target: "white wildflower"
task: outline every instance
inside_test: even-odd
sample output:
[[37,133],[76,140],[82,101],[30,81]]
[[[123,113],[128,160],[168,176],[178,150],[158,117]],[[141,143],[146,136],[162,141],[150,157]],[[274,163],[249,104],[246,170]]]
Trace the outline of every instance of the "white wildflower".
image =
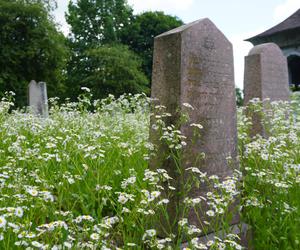
[[181,225],[181,227],[188,224],[188,222],[187,218],[185,218],[181,219],[178,223],[180,227]]
[[71,249],[72,247],[72,243],[68,242],[64,242],[64,244],[63,244],[67,249]]
[[5,227],[7,222],[4,216],[0,216],[0,228],[4,228]]
[[17,207],[15,210],[15,214],[16,216],[21,218],[23,216],[23,212],[24,213],[22,208],[21,207]]
[[100,237],[99,234],[95,233],[92,233],[90,236],[92,240],[99,240]]
[[196,127],[200,129],[203,129],[203,126],[200,124],[193,123],[189,125],[192,127]]
[[213,217],[215,214],[216,213],[212,210],[208,210],[206,213],[209,217]]
[[81,90],[88,92],[90,92],[90,89],[86,87],[81,87]]
[[36,197],[38,195],[38,191],[34,188],[31,188],[27,189],[27,192],[32,196]]
[[194,107],[188,103],[183,103],[183,106],[191,109],[192,110],[194,110]]
[[129,200],[127,196],[121,193],[118,198],[118,202],[122,204],[124,204]]

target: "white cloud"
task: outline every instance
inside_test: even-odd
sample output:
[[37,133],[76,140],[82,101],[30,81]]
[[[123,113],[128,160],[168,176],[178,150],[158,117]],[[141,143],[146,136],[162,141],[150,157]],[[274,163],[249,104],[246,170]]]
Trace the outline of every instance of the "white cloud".
[[70,28],[65,19],[65,11],[67,11],[68,1],[64,0],[57,0],[57,2],[58,8],[54,11],[55,21],[59,23],[60,29],[65,35],[68,35]]
[[282,21],[286,18],[293,14],[295,12],[300,8],[300,0],[286,0],[286,1],[281,4],[280,4],[275,8],[274,13],[274,17],[275,21]]
[[150,10],[152,11],[156,11],[158,10],[163,11],[167,13],[171,13],[175,11],[186,10],[190,8],[195,1],[196,0],[128,0],[128,4],[132,6],[136,14],[137,13]]

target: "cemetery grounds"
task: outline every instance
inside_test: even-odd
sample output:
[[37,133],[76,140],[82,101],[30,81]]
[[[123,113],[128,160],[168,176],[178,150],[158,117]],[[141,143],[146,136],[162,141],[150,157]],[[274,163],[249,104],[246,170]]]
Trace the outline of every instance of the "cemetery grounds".
[[[183,242],[188,242],[184,249],[242,249],[238,235],[229,233],[231,216],[228,207],[237,199],[241,204],[237,207],[243,222],[247,223],[251,234],[249,242],[257,249],[300,249],[300,99],[296,95],[291,104],[280,102],[272,104],[272,108],[266,113],[262,113],[262,103],[258,100],[252,100],[249,109],[260,114],[269,135],[267,139],[257,136],[253,138],[249,137],[251,122],[246,116],[243,108],[238,109],[239,153],[240,171],[235,171],[234,176],[220,181],[217,175],[209,176],[201,171],[201,165],[184,170],[193,174],[193,178],[185,185],[186,193],[181,194],[184,211],[200,207],[204,203],[209,205],[206,214],[211,220],[201,222],[201,228],[191,225],[183,213],[174,233],[170,231],[174,218],[168,218],[167,206],[176,189],[174,181],[160,165],[157,169],[148,169],[148,162],[152,155],[157,153],[154,145],[149,142],[150,116],[150,99],[143,95],[124,95],[117,99],[112,96],[102,100],[92,101],[90,90],[85,88],[77,103],[69,102],[59,105],[56,98],[50,99],[50,118],[42,119],[20,110],[13,110],[14,93],[7,93],[0,104],[0,249],[180,249]],[[161,131],[161,138],[169,147],[169,157],[176,159],[180,170],[180,153],[186,145],[186,139],[175,126],[165,126],[164,119],[171,115],[163,112],[164,107],[156,106],[161,112],[152,128]],[[205,182],[212,188],[204,197],[190,198],[188,194],[191,185],[200,185]],[[228,231],[226,236],[201,242],[197,236],[207,234],[209,229]],[[195,129],[195,135],[201,140],[202,124],[189,124]],[[161,230],[165,232],[165,237],[158,237]],[[188,119],[183,113],[183,122],[188,123]],[[186,108],[193,109],[190,105],[186,104]]]

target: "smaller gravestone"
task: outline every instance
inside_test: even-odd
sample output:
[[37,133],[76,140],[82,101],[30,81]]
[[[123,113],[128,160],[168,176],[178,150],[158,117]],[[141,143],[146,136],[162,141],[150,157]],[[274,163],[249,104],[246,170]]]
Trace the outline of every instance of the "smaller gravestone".
[[[279,47],[273,43],[267,43],[256,46],[250,50],[249,54],[245,58],[244,87],[244,92],[245,96],[244,103],[246,105],[254,98],[258,98],[262,101],[268,99],[272,102],[275,101],[289,101],[289,94],[288,71],[287,61]],[[260,115],[254,114],[252,118],[253,127],[251,133],[252,135],[259,134],[266,136],[265,130],[261,122]],[[263,108],[266,112],[266,107]]]
[[244,90],[245,94],[245,104],[247,104],[251,99],[255,98],[259,98],[262,100],[268,98],[272,101],[289,101],[289,95],[288,72],[287,60],[280,49],[276,44],[272,43],[267,43],[256,46],[250,50],[249,54],[245,58]]
[[44,118],[48,118],[48,106],[47,89],[46,84],[47,83],[43,82],[36,83],[36,81],[32,80],[29,84],[29,105],[33,113],[40,116]]

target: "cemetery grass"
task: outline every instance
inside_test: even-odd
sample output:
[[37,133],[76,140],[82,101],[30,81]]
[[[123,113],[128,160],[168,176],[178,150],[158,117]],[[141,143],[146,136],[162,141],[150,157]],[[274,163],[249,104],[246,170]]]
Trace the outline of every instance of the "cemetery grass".
[[[262,102],[255,98],[248,107],[249,114],[255,114],[259,116],[268,137],[264,138],[258,135],[253,138],[249,137],[252,124],[251,120],[245,116],[245,109],[240,109],[238,115],[239,143],[241,168],[243,172],[242,215],[243,220],[251,226],[252,230],[252,237],[250,242],[254,249],[300,249],[300,140],[300,102],[299,95],[294,95],[291,104],[280,102],[269,104],[268,100]],[[263,106],[268,110],[263,112]]]
[[[59,106],[55,98],[51,99],[50,119],[40,119],[21,110],[12,112],[13,96],[8,94],[0,103],[0,249],[178,249],[184,240],[188,242],[186,249],[241,249],[238,235],[230,234],[222,239],[217,237],[205,243],[199,241],[197,236],[206,232],[207,224],[200,228],[189,224],[186,215],[182,215],[175,235],[169,231],[175,218],[167,218],[167,207],[171,196],[176,190],[173,180],[164,169],[148,170],[148,161],[152,154],[156,154],[155,145],[149,143],[150,112],[149,99],[142,95],[128,95],[116,99],[112,96],[100,101],[91,101],[91,95],[88,89],[84,89],[86,94],[81,95],[76,103],[68,102]],[[211,228],[218,230],[222,227],[226,232],[231,217],[228,208],[237,198],[241,201],[241,218],[249,224],[253,235],[251,241],[257,249],[299,249],[300,207],[299,195],[300,135],[298,116],[291,115],[286,120],[286,110],[292,108],[286,104],[274,105],[273,119],[266,119],[266,126],[272,127],[272,136],[267,139],[259,137],[251,139],[249,135],[250,120],[239,110],[239,141],[241,172],[237,171],[234,176],[224,181],[215,176],[207,176],[196,167],[188,170],[196,177],[189,181],[197,185],[202,182],[209,182],[212,190],[204,197],[188,198],[189,184],[183,198],[185,210],[201,206],[204,201],[210,204],[206,213],[211,219]],[[175,127],[164,127],[164,118],[170,114],[164,113],[157,120],[156,126],[162,131],[161,139],[166,142],[170,150],[170,157],[178,159],[186,140]],[[166,238],[157,237],[158,231],[165,228]],[[201,124],[191,124],[197,133],[201,132]],[[260,109],[260,103],[255,101],[253,109]],[[160,222],[163,216],[165,224],[158,226],[156,222]],[[296,104],[291,113],[298,108]]]

